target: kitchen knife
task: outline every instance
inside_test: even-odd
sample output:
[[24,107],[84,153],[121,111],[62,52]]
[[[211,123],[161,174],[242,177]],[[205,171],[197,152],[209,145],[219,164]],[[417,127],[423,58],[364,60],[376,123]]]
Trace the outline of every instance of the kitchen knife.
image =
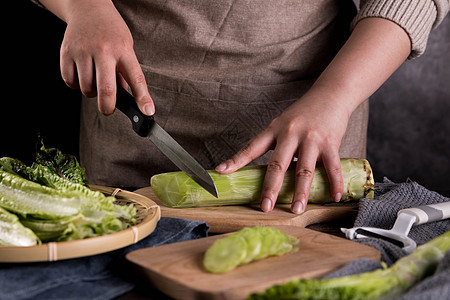
[[154,145],[178,167],[202,187],[217,198],[218,195],[216,187],[211,177],[203,167],[184,149],[160,126],[155,121],[153,116],[144,115],[139,109],[132,95],[125,90],[120,84],[117,84],[117,88],[116,107],[130,119],[134,130],[140,137],[145,137],[154,143]]

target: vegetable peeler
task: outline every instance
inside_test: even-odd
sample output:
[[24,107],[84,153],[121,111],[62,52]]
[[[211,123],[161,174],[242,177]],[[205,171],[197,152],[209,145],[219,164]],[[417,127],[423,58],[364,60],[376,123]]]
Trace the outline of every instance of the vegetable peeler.
[[415,241],[408,237],[409,232],[413,225],[418,225],[450,218],[450,202],[444,202],[442,203],[434,204],[411,208],[403,209],[398,212],[396,220],[391,230],[389,230],[371,227],[357,227],[349,229],[341,228],[341,231],[345,234],[347,238],[351,240],[355,239],[373,237],[382,239],[390,242],[402,248],[407,253],[411,253],[417,246]]

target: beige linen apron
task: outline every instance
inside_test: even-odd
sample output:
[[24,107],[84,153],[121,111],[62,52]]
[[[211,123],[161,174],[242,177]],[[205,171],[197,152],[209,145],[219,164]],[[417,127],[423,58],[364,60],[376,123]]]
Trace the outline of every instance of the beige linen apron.
[[[257,0],[163,0],[159,1],[139,0],[123,0],[114,2],[133,34],[135,51],[147,80],[149,90],[156,107],[155,120],[206,168],[211,169],[234,154],[274,118],[305,93],[336,53],[348,36],[349,23],[356,12],[353,3],[340,0],[279,1]],[[96,184],[123,187],[137,187],[148,186],[151,175],[177,169],[151,142],[136,135],[132,130],[130,121],[119,112],[107,117],[98,113],[96,99],[83,99],[82,105],[80,155],[89,182]],[[365,157],[368,106],[366,102],[356,110],[352,116],[340,150],[342,157]],[[257,160],[253,164],[267,163],[270,153]]]

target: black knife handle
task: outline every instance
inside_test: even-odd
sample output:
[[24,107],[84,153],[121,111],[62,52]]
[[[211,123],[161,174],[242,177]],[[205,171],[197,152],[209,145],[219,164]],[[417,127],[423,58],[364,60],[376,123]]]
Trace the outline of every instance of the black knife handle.
[[116,106],[119,110],[123,112],[131,121],[134,131],[139,135],[143,137],[147,136],[150,129],[154,122],[153,116],[148,116],[142,113],[138,107],[132,95],[125,90],[119,83],[117,83]]

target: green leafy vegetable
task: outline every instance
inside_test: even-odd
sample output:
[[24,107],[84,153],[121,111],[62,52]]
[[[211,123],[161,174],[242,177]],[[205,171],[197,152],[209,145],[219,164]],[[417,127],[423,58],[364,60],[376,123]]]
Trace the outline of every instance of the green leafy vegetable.
[[400,295],[415,284],[427,276],[431,275],[435,270],[439,262],[450,248],[450,230],[448,232],[419,247],[411,254],[400,259],[391,267],[361,274],[323,280],[306,280],[300,279],[291,281],[281,285],[273,286],[261,294],[254,294],[247,298],[251,300],[282,299],[360,299],[364,300],[393,297]]
[[17,159],[15,159],[8,157],[4,157],[0,158],[0,170],[7,172],[12,174],[21,176],[25,178],[28,178],[27,169],[28,168],[24,163]]
[[41,147],[37,146],[36,163],[47,167],[53,172],[61,177],[69,180],[72,182],[87,186],[89,186],[85,178],[85,171],[79,164],[75,156],[68,154],[64,154],[56,148],[45,148],[44,144],[42,139],[40,139],[40,143]]
[[21,223],[26,227],[30,229],[38,236],[41,241],[48,241],[57,240],[65,234],[66,230],[68,230],[69,224],[73,220],[69,218],[65,218],[50,220],[36,219],[31,217],[27,217],[26,219],[21,219]]
[[25,179],[19,176],[4,171],[0,171],[0,206],[25,218],[28,216],[44,219],[56,219],[74,216],[79,213],[81,206],[81,201],[80,197],[74,197],[63,192]]
[[33,231],[26,227],[21,224],[17,216],[0,207],[0,246],[32,246],[41,243],[39,239],[33,232]]
[[[79,165],[74,156],[63,154],[58,149],[47,149],[42,145],[38,151],[36,162],[30,167],[15,159],[7,157],[0,158],[0,208],[13,213],[18,217],[19,222],[32,230],[43,242],[52,241],[63,241],[87,238],[112,233],[122,230],[135,223],[136,209],[132,206],[123,206],[115,204],[116,199],[90,189],[87,185],[84,175],[84,170]],[[6,232],[0,231],[0,240]]]
[[297,238],[287,235],[283,232],[275,228],[269,227],[256,226],[256,227],[242,229],[226,237],[216,240],[208,249],[205,254],[203,262],[205,269],[213,273],[222,273],[230,271],[242,264],[244,264],[271,256],[278,256],[297,251],[299,248],[299,241]]

